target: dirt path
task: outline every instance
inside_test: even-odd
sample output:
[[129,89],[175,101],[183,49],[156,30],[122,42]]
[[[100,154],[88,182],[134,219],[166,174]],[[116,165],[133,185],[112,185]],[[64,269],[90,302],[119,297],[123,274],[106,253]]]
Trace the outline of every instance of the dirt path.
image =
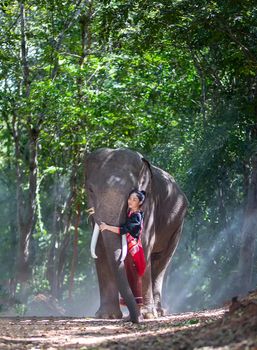
[[79,319],[73,318],[0,318],[0,349],[15,349],[19,350],[26,349],[57,349],[120,349],[134,349],[138,350],[145,349],[205,349],[257,349],[257,316],[251,317],[238,316],[238,312],[229,313],[224,308],[215,310],[209,310],[197,313],[187,313],[168,316],[153,320],[147,320],[138,325],[119,320],[101,320],[90,318]]

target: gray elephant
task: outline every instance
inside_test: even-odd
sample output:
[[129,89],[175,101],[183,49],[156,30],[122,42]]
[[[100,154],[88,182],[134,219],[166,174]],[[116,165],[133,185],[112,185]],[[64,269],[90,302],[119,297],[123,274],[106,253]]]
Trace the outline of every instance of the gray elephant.
[[95,316],[99,318],[121,318],[122,314],[119,305],[119,292],[124,299],[129,311],[132,322],[139,322],[139,317],[135,301],[127,279],[124,263],[124,253],[126,256],[126,249],[122,247],[122,237],[107,231],[99,233],[98,225],[103,221],[116,227],[125,222],[127,207],[127,198],[130,191],[135,188],[146,191],[146,199],[143,205],[144,215],[144,228],[142,234],[142,242],[147,262],[147,266],[143,278],[143,289],[144,315],[149,318],[150,315],[163,314],[161,299],[163,281],[165,272],[179,241],[187,206],[187,199],[174,180],[168,173],[152,165],[139,153],[126,149],[116,149],[102,148],[93,152],[86,157],[86,186],[88,197],[88,204],[90,208],[95,226],[91,248],[92,254],[96,258],[96,268],[98,277],[100,294],[100,306]]

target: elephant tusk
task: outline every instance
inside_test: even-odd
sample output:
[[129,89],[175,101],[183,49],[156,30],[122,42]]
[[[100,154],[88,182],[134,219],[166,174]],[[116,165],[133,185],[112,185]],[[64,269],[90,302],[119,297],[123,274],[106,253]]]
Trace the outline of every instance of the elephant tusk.
[[96,222],[95,224],[92,236],[91,243],[90,247],[91,255],[95,260],[97,257],[95,253],[96,246],[99,234],[100,229],[98,224]]
[[121,261],[124,261],[126,257],[127,253],[127,242],[126,235],[122,235],[122,243],[121,241],[122,248]]

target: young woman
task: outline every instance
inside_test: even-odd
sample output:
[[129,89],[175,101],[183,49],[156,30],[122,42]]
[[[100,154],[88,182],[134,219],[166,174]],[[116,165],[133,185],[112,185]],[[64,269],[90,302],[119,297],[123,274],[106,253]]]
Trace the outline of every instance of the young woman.
[[[117,234],[126,234],[127,241],[128,245],[128,252],[127,256],[125,260],[125,266],[128,279],[129,283],[139,309],[143,306],[142,289],[142,276],[145,270],[146,264],[140,236],[142,231],[144,214],[141,207],[145,199],[145,191],[133,190],[129,193],[128,200],[128,209],[126,222],[119,227],[109,225],[103,222],[101,223],[100,228],[101,231],[107,230]],[[123,300],[121,298],[121,304],[124,304]]]

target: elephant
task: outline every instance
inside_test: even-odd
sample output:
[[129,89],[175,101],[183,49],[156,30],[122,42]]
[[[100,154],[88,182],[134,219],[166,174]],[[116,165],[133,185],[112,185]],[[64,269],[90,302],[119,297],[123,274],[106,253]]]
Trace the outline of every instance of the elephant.
[[139,323],[139,317],[134,298],[128,282],[124,265],[124,255],[126,251],[122,244],[121,236],[108,231],[99,232],[98,226],[102,221],[114,226],[120,226],[125,220],[127,208],[127,197],[131,190],[137,188],[146,192],[146,199],[143,205],[144,217],[144,227],[141,235],[146,261],[146,269],[142,280],[143,287],[144,317],[149,318],[164,314],[161,297],[164,275],[178,244],[180,238],[188,203],[186,196],[179,187],[172,176],[163,170],[151,164],[138,152],[124,148],[113,149],[109,148],[100,148],[88,154],[85,161],[85,183],[89,207],[90,207],[92,223],[97,237],[93,243],[91,241],[92,254],[95,258],[96,268],[98,278],[100,297],[100,306],[95,315],[99,318],[123,318],[119,303],[119,293],[123,298],[127,305],[132,322]]

